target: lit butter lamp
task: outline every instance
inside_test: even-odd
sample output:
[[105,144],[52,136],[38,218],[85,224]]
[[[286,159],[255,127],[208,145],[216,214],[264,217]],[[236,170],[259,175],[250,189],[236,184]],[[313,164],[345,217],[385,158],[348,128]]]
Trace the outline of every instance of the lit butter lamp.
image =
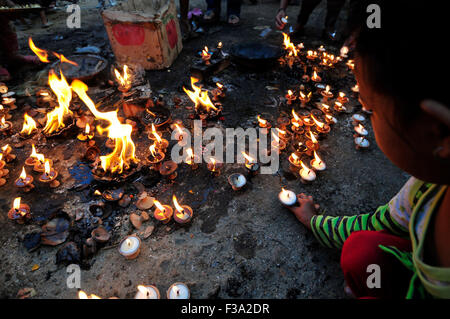
[[330,100],[333,96],[333,94],[330,90],[330,86],[328,85],[326,85],[326,89],[320,92],[320,93],[323,97],[323,100],[321,101],[326,102],[329,98]]
[[118,250],[119,250],[119,253],[127,259],[134,259],[139,255],[141,246],[141,242],[140,238],[135,235],[131,235],[126,237],[120,242]]
[[314,171],[306,166],[303,162],[304,161],[300,161],[301,168],[299,172],[300,178],[301,176],[301,181],[306,184],[309,183],[310,183],[316,179],[316,175]]
[[354,129],[358,136],[366,136],[368,135],[368,131],[365,128],[360,122],[358,125],[354,127]]
[[344,104],[348,103],[349,99],[348,98],[345,94],[346,93],[340,92],[339,93],[339,97],[338,95],[337,99],[340,103]]
[[163,224],[167,224],[171,219],[173,214],[173,209],[171,206],[167,205],[162,205],[159,201],[155,200],[154,200],[155,209],[154,214],[153,213],[155,219],[163,223]]
[[177,283],[172,284],[167,291],[167,299],[189,299],[190,297],[190,291],[187,285],[183,283],[179,282],[175,282]]
[[9,109],[5,108],[1,103],[0,106],[0,119],[3,115],[5,118],[5,120],[8,120],[12,118],[12,116],[13,115],[9,114]]
[[207,46],[205,46],[201,53],[201,58],[205,65],[210,65],[210,60],[212,56],[212,54],[209,50]]
[[4,154],[0,153],[0,187],[6,184],[6,179],[3,177],[5,177],[9,174],[9,170],[7,169],[5,169],[6,162],[3,159],[3,155]]
[[286,104],[288,105],[292,105],[292,104],[297,98],[295,94],[294,94],[292,90],[288,90],[288,92],[285,96],[286,100]]
[[217,160],[211,157],[209,163],[207,163],[207,168],[213,175],[218,176],[220,175],[222,167],[223,167],[223,163],[215,161]]
[[245,161],[245,167],[251,176],[252,175],[256,175],[258,171],[260,166],[259,165],[255,159],[248,155],[244,152],[242,152],[243,157],[244,155]]
[[306,58],[309,60],[315,60],[318,56],[318,55],[317,51],[308,50],[307,53]]
[[313,74],[311,78],[312,81],[317,82],[317,83],[322,81],[322,78],[318,75],[316,71],[314,69]]
[[86,123],[85,129],[83,133],[78,134],[77,139],[84,142],[84,141],[88,141],[94,138],[95,134],[94,130],[91,130],[90,124]]
[[319,148],[319,144],[314,134],[314,133],[311,132],[313,131],[309,131],[309,137],[308,135],[306,136],[310,138],[307,140],[306,140],[305,144],[309,150],[314,151],[318,150]]
[[[47,160],[43,154],[38,153],[37,155],[36,153],[36,160],[34,164],[33,169],[36,172],[45,172],[45,161]],[[51,159],[48,159],[50,166],[54,165]]]
[[28,220],[31,218],[31,213],[29,205],[25,204],[26,203],[21,203],[21,197],[16,197],[13,203],[13,206],[8,213],[8,218],[11,220],[15,221],[19,224],[23,224]]
[[326,165],[318,155],[316,151],[314,151],[314,157],[311,161],[310,164],[312,168],[316,171],[322,171],[326,169]]
[[118,90],[123,93],[124,93],[128,92],[131,88],[132,87],[132,83],[131,74],[127,65],[124,65],[122,74],[116,69],[114,69],[115,76],[118,84]]
[[283,129],[277,128],[276,129],[276,130],[280,139],[286,142],[292,137],[292,134],[288,131]]
[[302,125],[303,127],[303,122],[302,120],[295,111],[296,110],[292,109],[292,114],[293,118],[291,120],[292,125],[291,129],[294,131],[297,131]]
[[[157,149],[164,151],[166,150],[169,145],[169,144],[168,140],[162,138],[160,134],[155,130],[151,133],[154,139],[154,143],[155,143]],[[153,127],[154,129],[154,126]]]
[[198,162],[200,162],[200,160],[198,156],[194,154],[192,148],[189,148],[185,151],[187,152],[187,156],[185,160],[186,164],[188,164],[191,168],[192,170],[196,170],[198,167]]
[[222,83],[217,82],[216,84],[216,88],[212,90],[213,97],[213,101],[218,101],[223,98],[225,98],[226,94],[225,93],[227,89],[226,88]]
[[156,286],[152,285],[141,285],[137,286],[137,290],[138,290],[134,298],[135,299],[160,299],[160,293]]
[[19,134],[21,137],[25,138],[30,136],[37,132],[37,127],[36,123],[33,118],[26,113],[24,115],[24,121],[22,129]]
[[266,120],[262,118],[258,115],[257,118],[259,127],[261,128],[260,132],[262,133],[260,134],[268,134],[270,127],[271,129],[271,124]]
[[21,189],[26,192],[27,192],[31,191],[34,187],[33,182],[33,178],[32,176],[27,174],[25,168],[24,166],[18,179],[15,180],[14,185],[20,189]]
[[44,168],[44,173],[39,177],[39,181],[43,183],[48,183],[51,188],[55,188],[59,186],[60,182],[56,179],[58,177],[58,173],[52,166],[51,168],[50,162],[47,158],[45,161]]
[[311,117],[309,116],[305,116],[305,118],[304,116],[302,120],[304,125],[305,126],[310,127],[315,125],[315,124]]
[[175,195],[173,195],[173,201],[175,209],[174,218],[175,221],[180,224],[185,224],[190,222],[193,216],[193,212],[192,208],[186,205],[181,205],[179,204]]
[[296,204],[297,202],[297,198],[296,194],[292,191],[282,188],[281,192],[279,193],[278,198],[281,203],[286,206],[292,206]]
[[1,146],[0,154],[2,154],[3,158],[4,161],[8,163],[16,159],[16,155],[12,153],[12,147],[8,144],[7,144],[2,147]]
[[39,154],[36,151],[35,146],[36,145],[32,144],[32,151],[28,158],[25,161],[25,165],[28,166],[34,167],[38,160],[37,155]]
[[286,142],[281,139],[272,131],[271,151],[272,152],[279,154],[285,149],[287,145]]
[[299,169],[301,165],[300,162],[301,162],[300,159],[299,154],[296,154],[294,151],[288,158],[288,160],[290,164],[290,170],[293,172],[298,172]]
[[331,129],[329,125],[319,121],[313,116],[315,115],[311,115],[311,117],[316,125],[316,128],[317,132],[322,133],[320,134],[325,134],[329,133]]
[[325,114],[325,119],[326,123],[330,125],[331,124],[336,124],[338,122],[337,119],[330,114]]
[[309,94],[304,94],[301,90],[299,94],[299,99],[301,103],[301,106],[304,107],[306,106],[306,102],[307,104],[310,100],[312,95],[312,92],[307,93]]
[[178,124],[174,124],[174,129],[172,133],[172,139],[175,139],[177,142],[179,146],[186,146],[187,144],[188,137],[189,133],[188,133],[187,129],[183,128],[182,126]]
[[165,158],[165,154],[160,150],[156,148],[156,144],[152,144],[149,148],[150,153],[147,159],[151,166],[153,170],[159,170],[161,163],[164,159]]
[[347,109],[341,102],[337,101],[335,101],[334,108],[335,110],[339,112],[343,112],[347,110]]
[[0,134],[6,135],[10,135],[12,130],[13,125],[12,124],[11,122],[7,121],[6,120],[4,115],[3,114],[0,118]]

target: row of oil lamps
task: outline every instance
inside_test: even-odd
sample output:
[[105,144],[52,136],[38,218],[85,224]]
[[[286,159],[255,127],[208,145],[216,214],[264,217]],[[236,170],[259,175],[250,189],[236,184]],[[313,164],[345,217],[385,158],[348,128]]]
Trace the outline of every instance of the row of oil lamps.
[[[180,282],[176,282],[169,287],[166,293],[167,299],[190,299],[190,291],[188,287],[185,283]],[[137,292],[134,299],[161,299],[161,296],[159,290],[156,286],[152,285],[138,285],[137,288]],[[93,294],[87,295],[84,291],[80,290],[78,293],[78,299],[102,299],[98,296]],[[108,299],[119,299],[116,297],[112,297]]]

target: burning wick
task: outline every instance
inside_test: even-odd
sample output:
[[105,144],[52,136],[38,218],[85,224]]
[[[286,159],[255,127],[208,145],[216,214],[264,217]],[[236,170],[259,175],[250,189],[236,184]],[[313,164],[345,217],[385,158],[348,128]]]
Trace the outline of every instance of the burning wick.
[[135,258],[139,255],[140,251],[141,241],[138,236],[132,235],[131,236],[125,237],[122,241],[119,246],[119,253],[123,256],[128,259],[133,259]]
[[361,136],[367,136],[368,134],[368,132],[360,122],[358,125],[354,127],[355,132]]
[[331,86],[327,85],[325,90],[320,92],[323,97],[323,102],[326,102],[328,99],[333,97],[333,93],[330,91],[330,87]]
[[305,94],[301,91],[300,90],[299,96],[300,102],[301,100],[301,105],[303,106],[310,101],[312,94],[312,92],[310,92],[307,94]]
[[271,148],[271,152],[275,152],[279,154],[281,153],[281,151],[285,149],[287,145],[286,146],[286,142],[285,142],[278,137],[277,134],[272,131],[272,137]]
[[300,159],[295,153],[291,153],[291,154],[288,159],[290,163],[291,164],[295,167],[300,167]]
[[322,171],[326,169],[326,165],[320,158],[317,154],[315,150],[314,152],[314,159],[311,160],[310,164],[314,170],[318,171]]
[[212,55],[209,51],[208,47],[206,46],[205,46],[201,53],[201,57],[203,61],[206,65],[210,65],[210,60]]
[[288,92],[285,96],[285,97],[287,101],[287,105],[291,105],[293,102],[294,101],[295,101],[297,97],[293,94],[292,90],[288,90]]
[[156,208],[154,212],[154,218],[163,223],[166,224],[169,222],[172,217],[173,213],[173,208],[167,205],[162,205],[159,201],[155,200],[154,199],[154,204]]
[[219,176],[220,174],[221,168],[223,167],[223,163],[220,163],[216,161],[213,157],[211,157],[209,162],[207,165],[207,169],[211,172],[216,176]]
[[185,151],[187,152],[187,156],[185,160],[186,163],[190,166],[192,170],[194,170],[198,168],[198,162],[197,164],[198,157],[194,155],[192,148],[189,148]]
[[339,95],[337,99],[340,103],[344,104],[348,102],[349,101],[348,97],[346,97],[345,93],[341,92],[339,92]]
[[354,70],[355,64],[354,65],[354,60],[348,60],[346,64],[348,66],[349,70]]
[[190,297],[190,293],[189,289],[186,284],[179,282],[177,282],[170,286],[167,292],[167,299],[189,299]]
[[311,78],[312,81],[317,82],[321,82],[322,80],[320,76],[319,77],[317,73],[314,69],[313,76]]
[[13,161],[16,157],[16,155],[12,154],[12,147],[8,144],[7,144],[2,147],[1,148],[0,155],[1,153],[5,161],[9,163],[9,162]]
[[342,102],[336,101],[334,107],[335,110],[339,112],[341,112],[346,111],[346,107],[342,105],[344,104],[340,103]]
[[51,188],[55,188],[59,186],[60,184],[56,179],[58,175],[57,171],[52,168],[50,164],[50,160],[46,159],[45,161],[44,168],[44,173],[39,177],[39,181],[45,183],[51,183],[49,184]]
[[282,204],[288,206],[292,206],[296,204],[297,203],[297,199],[296,195],[293,191],[282,189],[278,196],[279,199]]
[[188,223],[192,219],[193,213],[192,208],[186,205],[179,205],[179,204],[175,195],[173,195],[173,200],[174,206],[176,210],[175,212],[174,219],[177,223],[183,224]]
[[89,124],[87,123],[85,127],[85,128],[84,132],[79,134],[77,137],[78,140],[82,141],[86,141],[90,140],[94,137],[95,133],[93,130],[91,133],[91,129]]
[[2,133],[6,135],[11,131],[12,127],[12,123],[8,121],[6,121],[4,114],[0,119],[0,133]]
[[20,135],[24,136],[28,136],[32,134],[37,130],[36,123],[32,117],[30,117],[26,112],[24,115],[24,120],[23,127],[20,133]]
[[259,165],[256,161],[255,159],[248,155],[244,152],[242,152],[243,157],[244,155],[245,161],[245,166],[248,171],[252,174],[256,174],[259,169]]
[[130,74],[129,69],[127,65],[123,65],[123,75],[116,69],[114,69],[114,71],[117,82],[119,85],[118,89],[123,93],[125,93],[131,89],[132,83]]
[[16,187],[24,189],[26,192],[34,188],[33,182],[33,178],[31,175],[27,175],[25,168],[24,166],[18,179],[17,178],[14,184]]
[[160,299],[160,293],[158,289],[154,286],[152,285],[146,286],[140,285],[138,286],[137,287],[138,291],[136,294],[134,299]]

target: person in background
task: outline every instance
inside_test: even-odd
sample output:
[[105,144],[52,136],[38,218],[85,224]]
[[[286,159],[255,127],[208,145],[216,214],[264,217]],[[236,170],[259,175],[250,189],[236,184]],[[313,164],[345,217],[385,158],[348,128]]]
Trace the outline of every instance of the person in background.
[[11,76],[6,66],[15,68],[20,66],[24,64],[40,64],[38,56],[24,56],[19,54],[19,49],[17,37],[16,33],[13,30],[10,25],[10,21],[4,15],[0,15],[0,80],[1,82],[10,80]]
[[[345,0],[327,0],[327,12],[325,20],[325,28],[323,31],[323,36],[328,38],[332,40],[336,39],[336,34],[335,25],[341,9],[345,3]],[[304,33],[304,28],[312,12],[322,0],[303,0],[301,4],[301,8],[299,13],[295,27],[292,33],[293,36],[302,36]],[[280,7],[277,12],[275,20],[276,20],[276,25],[280,30],[284,29],[285,24],[280,20],[286,16],[286,9],[289,3],[289,0],[281,0]]]
[[[450,73],[450,66],[444,61],[429,56],[430,49],[442,43],[442,37],[447,11],[442,1],[413,2],[402,0],[368,0],[360,0],[359,26],[355,35],[355,75],[359,88],[359,99],[362,106],[372,112],[371,121],[378,146],[393,163],[412,176],[395,197],[374,212],[350,216],[334,216],[318,215],[313,198],[304,194],[298,194],[299,207],[288,207],[302,224],[311,230],[318,241],[328,248],[341,249],[341,266],[347,286],[347,291],[357,298],[450,298],[450,169],[450,100],[447,88],[448,83],[441,79]],[[381,28],[369,28],[366,21],[369,15],[366,11],[367,6],[373,3],[378,4],[381,12]],[[372,169],[368,168],[366,173],[377,174]],[[419,44],[411,47],[411,43]]]
[[[227,22],[231,25],[237,26],[240,22],[240,15],[242,0],[227,0]],[[221,6],[221,0],[206,0],[207,4],[207,10],[204,15],[203,20],[208,23],[216,22],[220,20]]]

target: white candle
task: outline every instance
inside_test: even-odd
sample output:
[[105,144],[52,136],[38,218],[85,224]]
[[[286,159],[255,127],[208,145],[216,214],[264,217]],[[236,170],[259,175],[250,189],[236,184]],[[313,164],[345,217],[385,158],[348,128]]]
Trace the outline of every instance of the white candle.
[[122,255],[126,257],[134,255],[138,250],[140,246],[140,240],[135,236],[130,236],[123,240],[123,241],[120,246],[119,251]]
[[314,152],[314,158],[310,163],[313,168],[318,171],[322,171],[326,169],[326,165],[319,157],[315,151]]
[[314,171],[313,170],[308,168],[302,161],[301,164],[302,167],[299,172],[301,179],[308,182],[314,181],[316,179],[316,175]]
[[135,296],[135,299],[160,299],[160,295],[159,292],[156,287],[152,286],[143,286],[141,285],[137,287],[138,289],[138,291]]
[[279,194],[278,199],[279,197],[280,202],[287,206],[291,206],[295,204],[297,202],[297,198],[295,193],[294,192],[289,190],[285,190],[283,187],[282,190]]
[[354,127],[354,130],[360,135],[364,136],[368,135],[368,131],[360,124],[359,125]]
[[189,299],[190,297],[190,292],[188,287],[183,283],[174,283],[169,289],[167,294],[167,298],[170,299]]

